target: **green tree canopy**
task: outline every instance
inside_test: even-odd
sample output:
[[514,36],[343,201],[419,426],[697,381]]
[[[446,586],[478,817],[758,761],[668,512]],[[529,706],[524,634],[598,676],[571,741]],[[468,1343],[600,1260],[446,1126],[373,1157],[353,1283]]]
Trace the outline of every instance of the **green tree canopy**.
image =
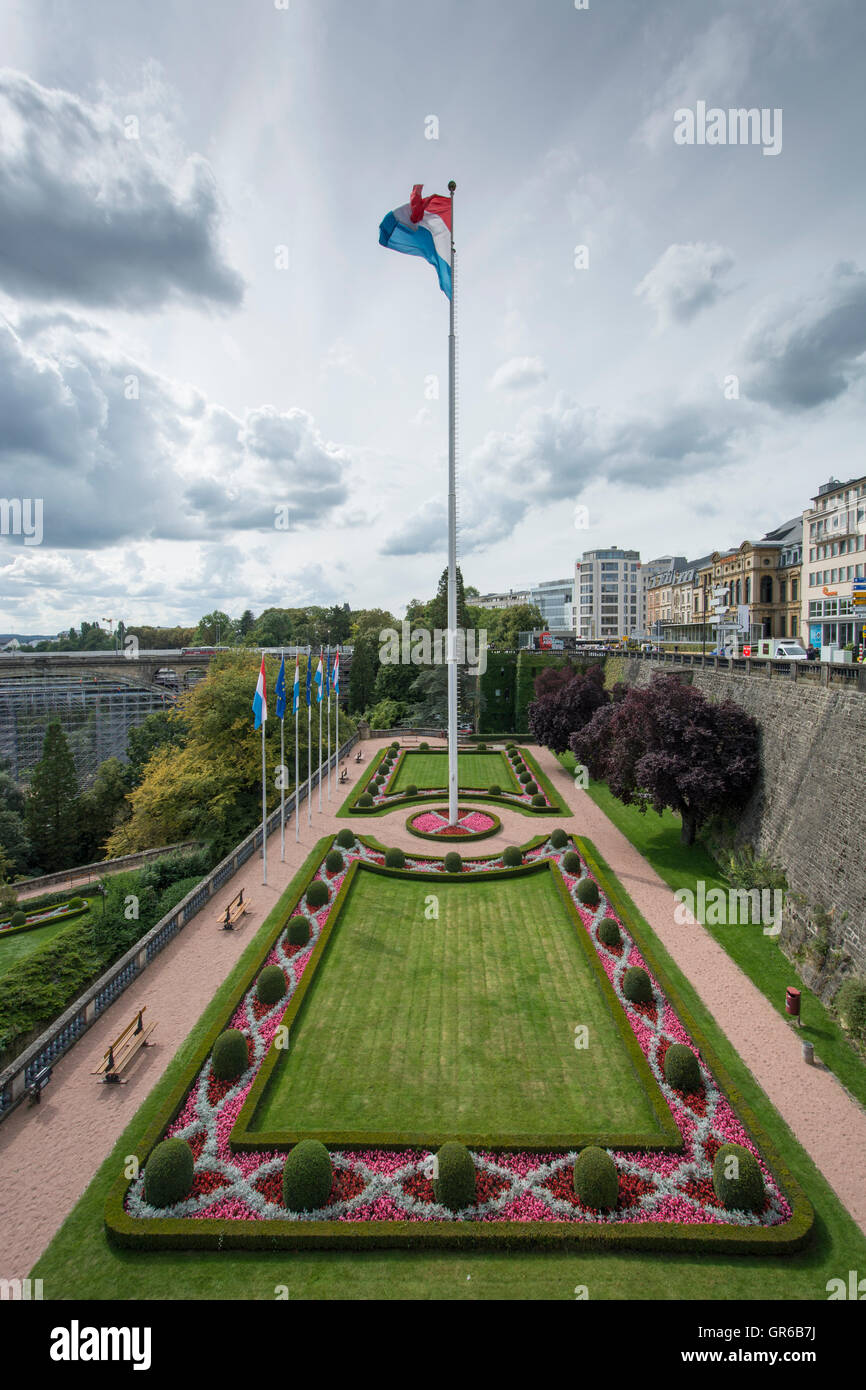
[[74,764],[67,739],[59,721],[55,719],[49,723],[44,739],[42,757],[32,770],[27,807],[27,823],[34,854],[39,865],[48,873],[73,866],[79,835],[78,810],[78,783]]

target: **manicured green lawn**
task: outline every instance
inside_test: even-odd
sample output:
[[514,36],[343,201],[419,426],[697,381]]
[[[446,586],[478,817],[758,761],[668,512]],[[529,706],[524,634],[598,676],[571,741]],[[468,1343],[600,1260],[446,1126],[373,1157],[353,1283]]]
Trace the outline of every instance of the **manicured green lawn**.
[[[460,753],[458,759],[458,781],[460,790],[485,789],[492,784],[498,784],[502,789],[516,791],[522,790],[506,757],[500,752],[488,753]],[[400,764],[392,791],[403,792],[407,786],[414,784],[420,789],[445,789],[447,785],[448,761],[446,752],[425,753],[412,750],[406,752]]]
[[[662,1129],[624,1046],[619,1025],[629,1028],[616,1001],[606,998],[549,870],[544,869],[508,880],[472,880],[456,883],[390,878],[362,871],[357,874],[290,1039],[253,1118],[252,1131],[328,1136],[348,1132],[386,1134],[407,1144],[419,1133],[434,1143],[453,1136],[513,1136],[515,1142],[530,1142],[540,1136],[594,1134],[614,1145],[617,1133],[660,1137]],[[425,919],[425,903],[432,892],[438,897],[438,920]],[[588,1026],[589,1047],[575,1049],[576,1024]]]
[[788,1257],[655,1254],[625,1251],[601,1252],[364,1252],[295,1251],[288,1253],[120,1251],[107,1245],[102,1216],[106,1195],[136,1143],[183,1072],[201,1039],[221,1018],[237,982],[261,952],[261,944],[292,903],[311,868],[331,841],[321,840],[166,1070],[31,1273],[44,1280],[44,1298],[80,1300],[214,1299],[273,1300],[277,1285],[287,1285],[291,1299],[336,1299],[573,1300],[577,1287],[587,1287],[590,1299],[727,1300],[826,1300],[826,1281],[866,1267],[866,1240],[772,1107],[691,988],[644,922],[640,928],[662,959],[670,979],[713,1044],[747,1104],[756,1109],[784,1161],[805,1188],[817,1214],[810,1248]]
[[[70,921],[60,920],[32,930],[10,934],[0,933],[0,978],[12,967],[44,947],[48,946],[69,927],[85,924],[91,919],[90,914],[83,914]],[[62,943],[54,948],[62,949]]]
[[[866,1063],[854,1052],[842,1029],[804,983],[773,937],[765,936],[760,925],[705,925],[704,929],[710,933],[783,1016],[786,987],[793,986],[801,990],[802,1039],[813,1042],[817,1056],[861,1103],[866,1106]],[[587,793],[672,889],[688,889],[697,895],[697,882],[703,879],[708,893],[711,888],[727,889],[729,885],[715,861],[702,845],[685,846],[680,842],[681,819],[667,811],[660,816],[651,809],[643,813],[618,801],[603,783],[590,783]],[[574,767],[573,755],[569,753],[560,758],[565,767]]]

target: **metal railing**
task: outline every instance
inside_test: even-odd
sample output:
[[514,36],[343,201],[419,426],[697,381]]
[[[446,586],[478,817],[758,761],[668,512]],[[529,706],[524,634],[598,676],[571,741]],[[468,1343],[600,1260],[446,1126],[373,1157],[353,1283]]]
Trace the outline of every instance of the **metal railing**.
[[807,680],[826,686],[840,686],[866,692],[866,663],[835,663],[815,661],[800,661],[760,658],[731,658],[712,656],[691,652],[678,653],[668,652],[624,652],[619,654],[631,659],[645,660],[659,664],[701,669],[709,669],[746,676],[761,676],[765,679],[779,677],[794,680]]
[[[40,1070],[63,1056],[130,984],[137,979],[155,957],[224,885],[262,844],[263,832],[261,823],[175,907],[136,943],[76,1000],[74,1004],[16,1058],[0,1075],[0,1122],[4,1119],[27,1094],[27,1088]],[[323,782],[329,767],[335,769],[359,739],[357,732],[322,764]],[[297,796],[299,805],[306,798],[307,788],[305,783],[298,793],[287,797],[285,803],[286,822],[294,810]],[[278,806],[267,818],[267,832],[269,836],[280,828],[280,810]],[[319,772],[316,768],[311,779],[311,791],[319,786]]]

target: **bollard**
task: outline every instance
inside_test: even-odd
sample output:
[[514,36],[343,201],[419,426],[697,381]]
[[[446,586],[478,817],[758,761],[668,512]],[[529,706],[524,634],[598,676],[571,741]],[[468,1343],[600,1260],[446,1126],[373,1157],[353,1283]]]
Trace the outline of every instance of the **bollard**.
[[802,1057],[804,1062],[809,1065],[814,1065],[814,1045],[810,1042],[804,1040],[802,1043]]

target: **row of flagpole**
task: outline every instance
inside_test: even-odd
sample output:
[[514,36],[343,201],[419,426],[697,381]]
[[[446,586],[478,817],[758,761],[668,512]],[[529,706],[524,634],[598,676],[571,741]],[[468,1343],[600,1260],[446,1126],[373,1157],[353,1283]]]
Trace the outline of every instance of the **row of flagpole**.
[[[321,648],[315,678],[312,674],[312,655],[309,647],[306,662],[306,701],[308,712],[308,770],[306,796],[308,808],[308,825],[312,826],[312,684],[314,679],[317,688],[316,699],[319,708],[318,769],[318,811],[322,812],[322,704],[327,700],[327,799],[331,801],[331,736],[330,721],[332,688],[336,699],[336,747],[339,751],[339,651],[335,655],[332,671],[330,645],[326,652]],[[252,707],[255,718],[255,728],[262,730],[262,833],[263,884],[267,884],[267,801],[265,727],[267,719],[267,700],[265,659],[263,654]],[[285,656],[281,651],[281,663],[276,685],[276,713],[280,721],[280,831],[281,861],[285,861],[285,793],[286,775],[284,729],[286,706]],[[299,757],[298,726],[300,699],[300,657],[297,653],[292,695],[292,711],[295,721],[295,818],[296,842],[299,838]]]

